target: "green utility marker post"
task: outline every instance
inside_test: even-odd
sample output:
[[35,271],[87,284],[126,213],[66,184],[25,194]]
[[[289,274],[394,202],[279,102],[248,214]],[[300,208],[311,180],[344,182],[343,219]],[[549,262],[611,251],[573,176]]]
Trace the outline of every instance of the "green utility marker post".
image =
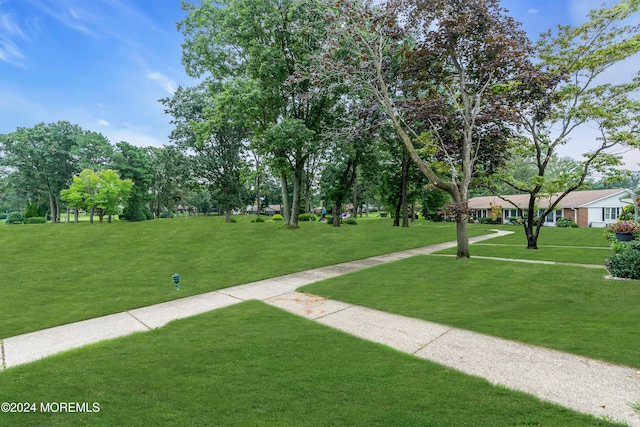
[[175,284],[176,290],[178,291],[180,290],[180,286],[179,284],[180,280],[180,276],[178,273],[174,273],[176,274],[173,274],[173,280]]

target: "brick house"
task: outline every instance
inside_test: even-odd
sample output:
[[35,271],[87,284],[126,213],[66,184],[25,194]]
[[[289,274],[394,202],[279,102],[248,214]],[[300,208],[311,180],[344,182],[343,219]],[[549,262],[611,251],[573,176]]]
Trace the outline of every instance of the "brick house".
[[[607,189],[605,190],[597,190],[575,191],[570,193],[561,200],[554,212],[546,216],[544,220],[544,225],[555,226],[556,220],[563,217],[572,219],[580,227],[604,227],[607,223],[615,222],[625,206],[633,203],[631,191],[626,189]],[[513,217],[522,217],[528,208],[529,195],[494,196],[486,196],[471,198],[469,202],[469,208],[476,210],[476,218],[492,217],[501,219],[501,223],[509,223],[509,219]],[[557,195],[538,199],[538,208],[545,209],[554,201]]]

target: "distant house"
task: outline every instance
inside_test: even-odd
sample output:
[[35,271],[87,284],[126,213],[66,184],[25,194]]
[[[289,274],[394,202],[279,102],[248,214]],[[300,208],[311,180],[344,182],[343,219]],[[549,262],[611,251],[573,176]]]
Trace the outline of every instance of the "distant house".
[[[275,214],[280,214],[281,212],[281,206],[279,205],[269,205],[267,206],[261,206],[261,211],[265,214],[269,216],[273,216]],[[246,207],[246,213],[249,214],[257,214],[257,205],[251,205]]]
[[[607,223],[615,222],[625,206],[633,203],[631,191],[626,189],[608,189],[606,190],[597,190],[575,191],[570,193],[561,200],[555,210],[544,218],[544,225],[555,226],[556,221],[560,218],[569,218],[577,223],[579,227],[604,227]],[[529,195],[525,195],[493,196],[476,197],[469,200],[469,208],[475,210],[476,218],[490,217],[501,220],[502,223],[510,223],[510,218],[517,217],[522,218],[528,209]],[[538,200],[537,206],[540,210],[536,213],[539,217],[543,210],[547,208],[549,204],[557,199],[557,194],[550,197],[543,197]]]

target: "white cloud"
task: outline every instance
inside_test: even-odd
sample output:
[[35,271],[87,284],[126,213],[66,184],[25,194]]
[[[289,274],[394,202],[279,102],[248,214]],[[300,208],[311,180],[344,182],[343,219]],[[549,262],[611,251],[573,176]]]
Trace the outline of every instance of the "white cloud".
[[171,79],[165,75],[161,73],[157,72],[149,72],[147,75],[148,78],[159,85],[167,92],[172,95],[177,89],[177,85],[176,81]]
[[22,66],[21,60],[24,56],[14,41],[14,37],[18,37],[23,39],[26,37],[18,24],[13,21],[10,15],[6,14],[0,14],[0,61],[4,61],[13,65]]
[[98,119],[96,122],[97,125],[99,126],[103,126],[107,127],[110,126],[109,122],[103,119]]

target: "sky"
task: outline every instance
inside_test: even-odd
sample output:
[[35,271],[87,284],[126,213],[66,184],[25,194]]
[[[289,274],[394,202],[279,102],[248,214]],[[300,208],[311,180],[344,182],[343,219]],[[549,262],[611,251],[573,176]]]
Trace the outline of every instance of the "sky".
[[[187,76],[181,63],[181,45],[184,37],[177,31],[176,23],[185,17],[178,0],[0,0],[0,134],[13,132],[19,127],[31,127],[38,123],[51,123],[64,120],[104,135],[114,144],[123,140],[138,146],[162,146],[170,143],[168,138],[172,127],[159,99],[171,96],[178,86],[193,86],[198,82]],[[502,4],[517,21],[521,22],[532,40],[537,39],[539,33],[560,24],[581,24],[589,10],[601,6],[604,0],[500,0]],[[587,128],[578,132],[560,154],[578,157],[593,139],[594,132]],[[605,78],[613,82],[622,79],[630,79],[640,68],[640,57],[635,57],[623,66],[609,72]],[[627,168],[634,170],[640,169],[640,150],[636,149],[623,153]],[[612,5],[620,0],[607,0]]]

